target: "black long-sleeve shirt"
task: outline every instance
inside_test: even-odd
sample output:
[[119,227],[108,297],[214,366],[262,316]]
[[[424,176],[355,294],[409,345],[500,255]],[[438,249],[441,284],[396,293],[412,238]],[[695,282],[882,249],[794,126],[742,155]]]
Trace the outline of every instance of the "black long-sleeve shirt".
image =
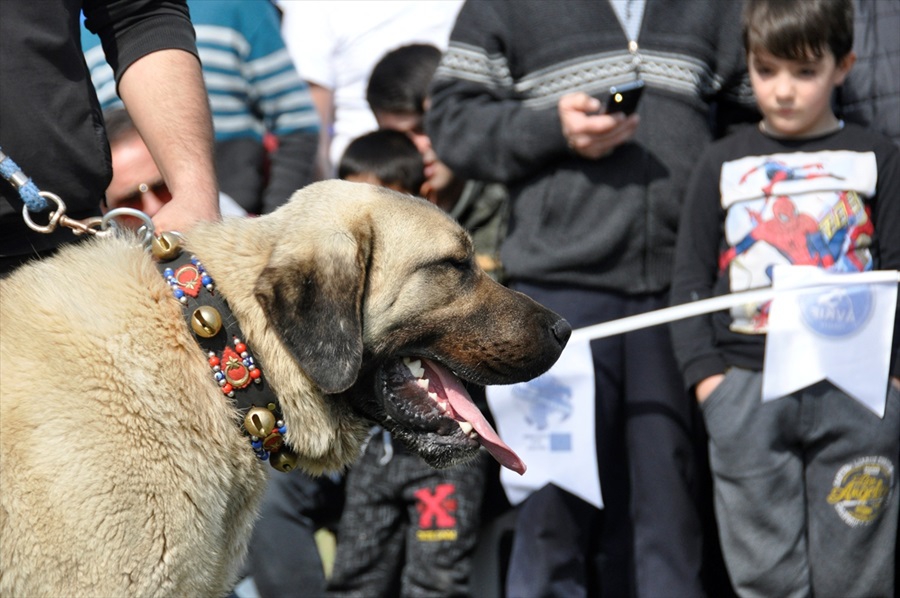
[[[0,8],[0,146],[34,182],[40,190],[55,193],[66,203],[68,216],[79,219],[99,214],[100,203],[111,176],[111,160],[100,109],[81,50],[80,37],[80,17],[83,9],[87,27],[99,35],[117,78],[137,59],[156,50],[175,48],[197,54],[193,30],[185,0],[60,0],[52,3],[32,0],[3,0]],[[0,178],[0,256],[15,256],[46,249],[77,239],[68,228],[49,234],[33,232],[25,225],[21,212],[23,203],[12,185]]]

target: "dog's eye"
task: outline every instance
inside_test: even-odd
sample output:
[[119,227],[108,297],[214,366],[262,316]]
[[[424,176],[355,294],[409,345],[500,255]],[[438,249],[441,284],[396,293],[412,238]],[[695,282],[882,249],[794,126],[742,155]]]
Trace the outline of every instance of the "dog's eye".
[[453,268],[460,271],[469,271],[472,266],[472,259],[468,257],[463,259],[450,258],[445,262]]

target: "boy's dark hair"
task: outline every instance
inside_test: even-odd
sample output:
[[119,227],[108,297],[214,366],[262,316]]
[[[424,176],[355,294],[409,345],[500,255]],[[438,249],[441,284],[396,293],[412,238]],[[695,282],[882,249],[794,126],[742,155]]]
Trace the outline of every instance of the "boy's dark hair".
[[368,82],[366,98],[372,111],[378,111],[394,113],[403,113],[424,114],[429,85],[442,56],[441,52],[437,47],[427,44],[410,44],[396,49],[385,54],[374,67]]
[[378,178],[384,185],[394,186],[413,194],[417,195],[425,180],[423,159],[415,145],[406,134],[393,130],[383,129],[366,134],[356,138],[347,145],[338,167],[338,178],[345,179],[351,175],[360,175],[371,174]]
[[743,15],[743,43],[748,54],[757,49],[763,49],[778,58],[790,60],[802,60],[822,57],[828,48],[838,63],[851,52],[853,45],[853,24],[854,10],[852,0],[746,0]]

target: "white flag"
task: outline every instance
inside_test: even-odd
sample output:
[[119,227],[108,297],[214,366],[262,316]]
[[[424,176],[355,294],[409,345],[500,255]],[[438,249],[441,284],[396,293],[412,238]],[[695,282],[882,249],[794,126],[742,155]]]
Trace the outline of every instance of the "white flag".
[[848,274],[831,273],[812,266],[779,266],[774,267],[773,284],[776,294],[770,307],[763,376],[762,401],[774,400],[825,379],[862,403],[880,417],[884,417],[897,293],[898,272],[894,271],[877,271]]
[[488,402],[501,436],[519,455],[528,467],[523,476],[502,467],[500,480],[511,504],[518,505],[534,491],[551,482],[601,509],[603,505],[597,467],[595,436],[595,389],[593,364],[589,340],[573,340],[568,343],[557,363],[545,374],[528,382],[506,386],[489,386],[486,390]]

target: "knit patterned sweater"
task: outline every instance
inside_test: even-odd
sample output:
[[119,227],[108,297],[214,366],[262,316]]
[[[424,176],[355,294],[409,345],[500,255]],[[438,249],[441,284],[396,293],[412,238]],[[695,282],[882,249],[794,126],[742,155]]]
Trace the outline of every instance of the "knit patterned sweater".
[[[744,63],[740,34],[740,2],[647,0],[638,40],[628,40],[609,2],[595,0],[554,2],[524,0],[481,2],[469,0],[460,12],[448,49],[435,76],[427,128],[439,156],[460,176],[508,184],[513,202],[509,234],[501,253],[509,278],[539,283],[562,284],[633,294],[660,292],[669,286],[682,194],[688,177],[702,149],[716,136],[716,124],[756,118]],[[647,84],[638,110],[641,122],[634,139],[600,160],[585,160],[571,153],[562,134],[556,105],[562,95],[580,90],[603,98],[611,85],[620,84],[640,76]],[[709,106],[717,104],[715,121]]]

